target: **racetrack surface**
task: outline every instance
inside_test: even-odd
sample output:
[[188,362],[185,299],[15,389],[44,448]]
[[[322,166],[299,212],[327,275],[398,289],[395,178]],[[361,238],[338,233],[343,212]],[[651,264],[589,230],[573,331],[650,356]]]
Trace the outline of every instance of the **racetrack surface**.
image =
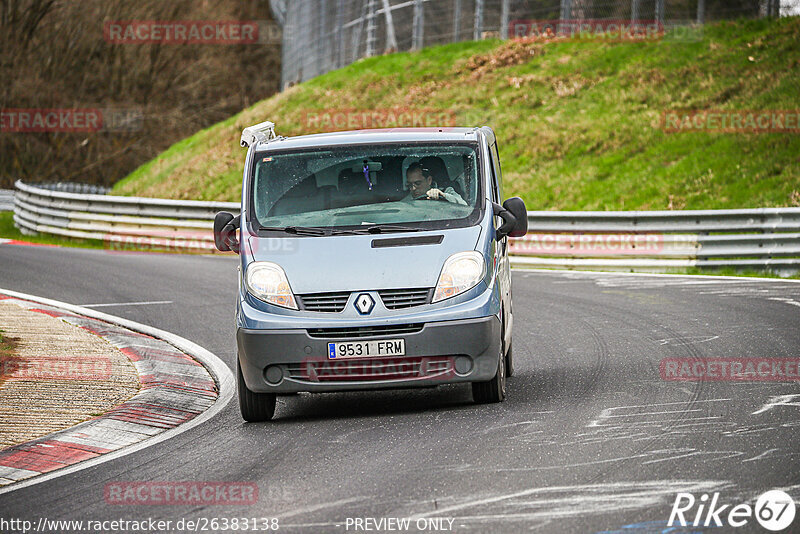
[[[658,364],[663,358],[742,357],[800,357],[800,284],[785,281],[514,271],[515,376],[509,380],[508,400],[500,405],[473,406],[469,386],[444,386],[434,389],[307,395],[279,397],[275,422],[245,425],[234,402],[211,420],[176,437],[107,463],[0,496],[0,517],[37,521],[41,517],[72,520],[279,517],[281,531],[345,532],[346,518],[380,517],[453,518],[453,532],[599,532],[639,523],[665,524],[677,492],[720,493],[720,502],[735,504],[752,500],[765,490],[783,488],[797,499],[800,494],[800,419],[800,383],[662,381]],[[152,303],[98,308],[108,313],[163,329],[198,343],[235,368],[234,308],[237,284],[235,258],[115,253],[94,250],[0,245],[0,287],[78,304]],[[104,485],[122,481],[230,481],[258,483],[259,501],[253,506],[129,506],[105,504]]]

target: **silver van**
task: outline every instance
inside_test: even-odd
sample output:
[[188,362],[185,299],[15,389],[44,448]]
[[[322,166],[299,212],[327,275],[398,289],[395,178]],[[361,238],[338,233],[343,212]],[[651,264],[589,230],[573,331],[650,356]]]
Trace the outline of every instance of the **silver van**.
[[339,132],[287,138],[275,135],[273,123],[266,122],[244,129],[241,144],[248,149],[244,168],[241,214],[217,213],[214,224],[216,248],[234,251],[240,255],[240,280],[237,310],[238,392],[242,417],[249,422],[272,419],[278,394],[434,386],[449,383],[471,383],[474,400],[479,403],[502,402],[506,396],[506,378],[512,375],[512,336],[513,318],[508,238],[527,233],[527,213],[522,199],[504,199],[496,138],[491,128],[411,128]]

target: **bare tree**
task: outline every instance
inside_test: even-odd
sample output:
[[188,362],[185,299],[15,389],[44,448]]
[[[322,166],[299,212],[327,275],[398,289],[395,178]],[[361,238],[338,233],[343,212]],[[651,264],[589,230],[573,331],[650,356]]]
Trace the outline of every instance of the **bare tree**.
[[229,116],[277,91],[280,83],[280,44],[216,45],[154,44],[113,44],[103,39],[103,22],[118,20],[231,20],[270,21],[272,16],[268,0],[207,0],[201,3],[194,0],[90,0],[58,2],[51,0],[0,0],[0,69],[4,83],[0,85],[0,108],[109,108],[141,112],[141,129],[131,132],[51,133],[26,133],[0,132],[0,187],[9,187],[17,177],[37,182],[63,180],[111,184],[180,139]]

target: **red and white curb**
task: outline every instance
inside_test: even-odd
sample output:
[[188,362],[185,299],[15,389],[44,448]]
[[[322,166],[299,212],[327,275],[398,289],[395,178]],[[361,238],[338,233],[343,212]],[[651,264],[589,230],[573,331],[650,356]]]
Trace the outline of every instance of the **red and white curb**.
[[208,351],[187,340],[161,330],[93,310],[0,288],[0,299],[10,299],[25,308],[53,316],[99,335],[128,356],[136,368],[141,385],[139,393],[107,413],[64,430],[0,451],[0,494],[86,468],[137,451],[183,432],[211,418],[229,403],[235,390],[232,373],[224,362]]
[[53,247],[58,246],[53,244],[34,243],[26,241],[16,240],[4,238],[0,238],[0,245],[6,245],[29,246],[34,246]]

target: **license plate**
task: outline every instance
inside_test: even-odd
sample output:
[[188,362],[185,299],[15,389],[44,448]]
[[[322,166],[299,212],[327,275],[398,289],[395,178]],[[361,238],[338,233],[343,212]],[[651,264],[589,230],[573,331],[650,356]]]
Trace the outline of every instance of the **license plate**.
[[400,356],[405,355],[405,346],[403,338],[394,340],[377,340],[328,343],[328,359],[353,358],[387,356]]

